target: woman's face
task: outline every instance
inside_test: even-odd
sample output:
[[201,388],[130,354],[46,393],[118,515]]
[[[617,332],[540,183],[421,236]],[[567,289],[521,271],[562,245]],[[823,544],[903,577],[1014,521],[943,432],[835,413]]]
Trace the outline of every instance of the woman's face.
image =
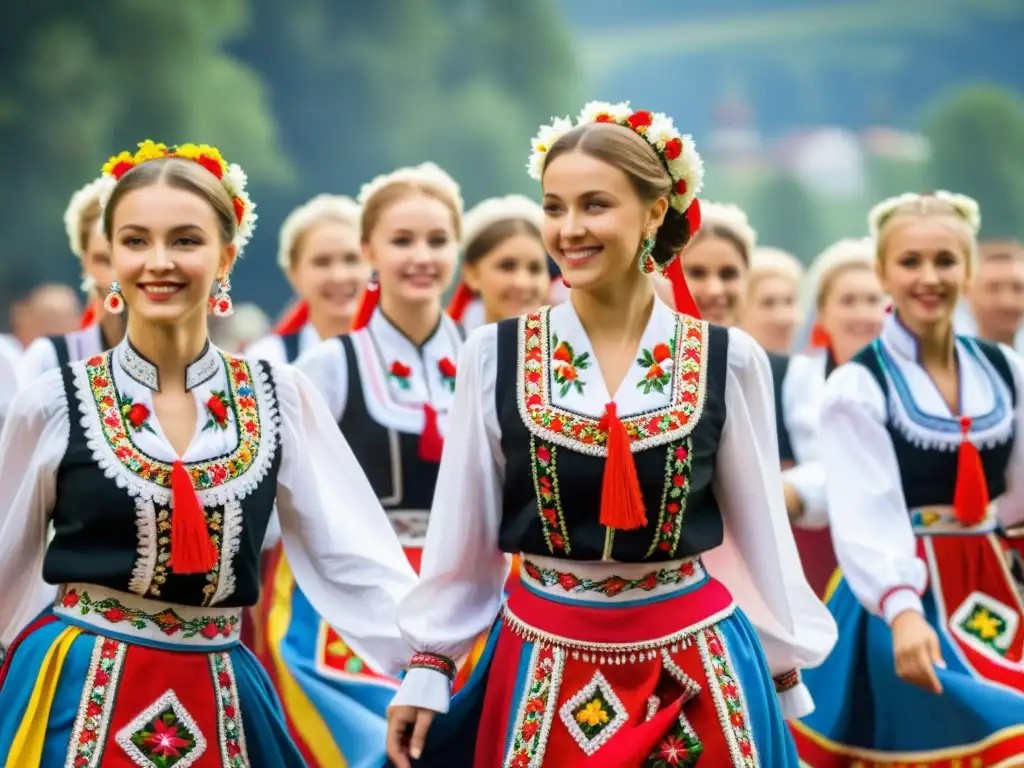
[[416,192],[403,196],[384,209],[370,234],[369,243],[363,247],[370,264],[377,272],[382,297],[387,296],[396,301],[418,304],[429,301],[438,301],[453,277],[458,256],[458,247],[452,212],[444,203],[431,196]]
[[851,355],[871,342],[880,333],[886,312],[886,298],[876,275],[869,265],[858,265],[844,268],[833,277],[819,310],[818,322],[831,339],[833,349],[842,350],[847,354]]
[[698,236],[681,254],[682,262],[689,287],[703,319],[716,324],[728,326],[738,325],[743,313],[747,290],[748,267],[742,253],[730,240],[710,234]]
[[884,241],[883,259],[880,265],[880,276],[883,289],[889,294],[894,308],[901,320],[916,334],[928,327],[950,322],[958,302],[967,288],[970,274],[969,255],[961,237],[949,222],[939,217],[907,217],[891,224]]
[[343,321],[355,313],[361,293],[370,278],[370,268],[363,255],[359,239],[353,227],[338,220],[325,219],[313,223],[298,239],[293,255],[293,263],[288,276],[295,292],[309,303],[312,315]]
[[82,257],[82,266],[84,274],[88,277],[93,286],[94,296],[101,298],[105,297],[114,279],[114,273],[112,265],[110,244],[102,230],[102,221],[98,220],[87,239]]
[[578,151],[570,151],[556,157],[546,165],[543,178],[543,204],[545,216],[543,233],[544,245],[572,289],[588,291],[611,286],[639,275],[637,257],[642,236],[648,231],[655,231],[663,219],[668,202],[662,198],[650,206],[639,199],[627,174],[614,166]]
[[133,318],[156,324],[172,324],[206,314],[214,280],[229,271],[235,255],[234,246],[222,242],[216,214],[208,202],[195,193],[161,184],[131,190],[119,199],[112,221],[112,257],[113,269]]
[[795,330],[799,320],[799,313],[797,300],[798,286],[790,278],[777,274],[767,273],[751,283],[746,309],[743,315],[743,328],[767,351],[783,353],[791,348]]
[[536,310],[546,302],[551,282],[547,266],[547,256],[541,241],[529,234],[517,233],[502,242],[475,262],[464,266],[464,278],[468,286],[481,297],[488,322],[514,317]]

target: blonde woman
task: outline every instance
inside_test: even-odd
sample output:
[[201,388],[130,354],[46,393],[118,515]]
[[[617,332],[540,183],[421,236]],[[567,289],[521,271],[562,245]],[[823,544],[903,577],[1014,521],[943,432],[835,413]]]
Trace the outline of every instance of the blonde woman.
[[758,247],[752,253],[748,278],[748,296],[741,326],[768,352],[783,354],[792,350],[794,333],[800,321],[799,291],[804,272],[803,266],[795,256],[779,249],[768,247]]

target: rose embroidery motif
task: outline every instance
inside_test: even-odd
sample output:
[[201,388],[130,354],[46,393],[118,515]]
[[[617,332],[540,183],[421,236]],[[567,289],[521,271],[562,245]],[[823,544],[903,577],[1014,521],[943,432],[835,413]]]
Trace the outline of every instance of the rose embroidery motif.
[[674,360],[673,343],[658,343],[651,350],[643,349],[636,362],[640,366],[646,370],[643,379],[637,382],[637,387],[641,389],[645,395],[653,390],[663,394],[666,386],[672,381],[672,368]]
[[389,369],[388,378],[395,383],[403,390],[410,390],[410,385],[411,368],[407,366],[399,361],[393,361]]
[[572,388],[578,393],[582,395],[585,382],[579,380],[579,372],[589,367],[589,351],[576,355],[570,343],[566,341],[559,342],[557,334],[552,336],[552,345],[554,349],[552,356],[552,366],[554,382],[560,386],[560,396],[565,397]]
[[125,422],[129,425],[132,430],[137,432],[144,430],[154,432],[148,421],[150,414],[150,410],[144,403],[136,403],[126,397],[121,404],[121,412]]
[[438,367],[441,377],[443,383],[448,387],[450,391],[454,392],[457,371],[455,363],[448,357],[442,357],[438,363]]
[[206,403],[209,418],[203,428],[204,431],[212,428],[226,429],[229,421],[229,402],[226,393],[222,391],[214,391]]

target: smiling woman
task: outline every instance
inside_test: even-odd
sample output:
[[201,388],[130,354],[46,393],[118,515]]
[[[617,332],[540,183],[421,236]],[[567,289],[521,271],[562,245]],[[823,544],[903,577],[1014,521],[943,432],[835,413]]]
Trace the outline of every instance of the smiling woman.
[[[395,674],[411,651],[395,630],[395,605],[415,578],[368,483],[314,388],[291,368],[237,359],[213,347],[208,338],[207,315],[228,310],[227,279],[255,219],[240,168],[228,165],[213,146],[169,147],[145,141],[136,154],[122,153],[104,167],[117,180],[103,213],[117,279],[107,299],[111,309],[130,305],[127,338],[111,351],[48,373],[13,403],[0,445],[0,573],[6,593],[0,604],[0,641],[9,649],[0,677],[0,711],[17,715],[0,719],[0,764],[94,767],[107,764],[240,766],[255,763],[299,768],[308,764],[288,733],[264,672],[239,642],[242,607],[254,604],[259,592],[259,548],[275,507],[295,578],[312,604],[376,668]],[[360,580],[339,578],[359,559]]]

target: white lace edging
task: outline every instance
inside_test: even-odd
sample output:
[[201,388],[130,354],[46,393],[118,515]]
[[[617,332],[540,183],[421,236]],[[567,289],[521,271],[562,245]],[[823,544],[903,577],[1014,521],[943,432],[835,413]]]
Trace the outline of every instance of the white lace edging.
[[153,500],[136,499],[137,552],[138,557],[132,571],[132,576],[129,583],[129,591],[144,596],[152,583],[155,572],[157,555],[157,531],[156,510]]
[[217,587],[210,605],[217,605],[235,592],[236,580],[232,563],[240,548],[240,542],[243,525],[243,509],[237,501],[231,501],[224,505],[224,521],[221,546],[220,569]]

